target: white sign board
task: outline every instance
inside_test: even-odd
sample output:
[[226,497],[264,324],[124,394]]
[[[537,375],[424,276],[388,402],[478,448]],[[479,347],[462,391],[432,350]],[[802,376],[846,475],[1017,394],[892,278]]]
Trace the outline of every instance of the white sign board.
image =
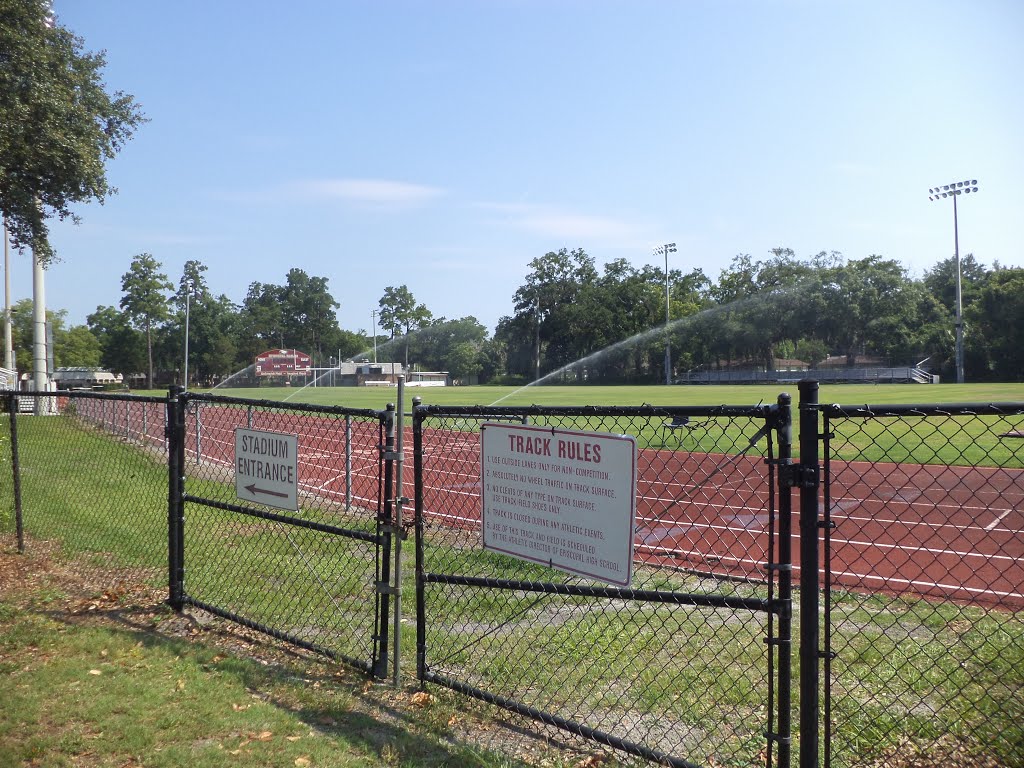
[[481,475],[483,542],[484,548],[612,584],[628,587],[631,582],[636,504],[636,441],[630,436],[494,423],[485,423],[481,430]]
[[236,428],[235,433],[235,474],[236,494],[239,499],[263,504],[283,509],[298,510],[297,436],[293,435],[242,428]]

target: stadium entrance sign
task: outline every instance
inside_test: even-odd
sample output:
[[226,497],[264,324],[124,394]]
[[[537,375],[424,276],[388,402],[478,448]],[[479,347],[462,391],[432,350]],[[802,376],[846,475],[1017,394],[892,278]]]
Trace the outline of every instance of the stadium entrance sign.
[[297,437],[294,435],[238,428],[235,431],[235,474],[236,494],[239,499],[288,510],[297,510]]

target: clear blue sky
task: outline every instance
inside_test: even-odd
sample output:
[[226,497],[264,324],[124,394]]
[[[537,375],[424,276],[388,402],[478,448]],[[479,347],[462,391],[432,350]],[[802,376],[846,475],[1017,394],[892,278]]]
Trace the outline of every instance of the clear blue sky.
[[[121,279],[135,253],[152,252],[176,285],[186,259],[203,261],[211,291],[241,302],[251,281],[283,284],[291,266],[328,278],[342,328],[367,330],[385,286],[405,284],[437,317],[475,316],[492,331],[536,257],[554,249],[582,247],[601,264],[614,258],[661,265],[651,247],[674,240],[671,267],[687,271],[698,265],[713,279],[740,252],[764,259],[774,246],[792,247],[800,257],[834,249],[853,259],[875,254],[900,260],[915,277],[954,251],[952,205],[927,201],[929,186],[978,178],[981,193],[960,199],[961,254],[972,252],[983,264],[1024,265],[1024,4],[1016,0],[806,2],[784,1],[507,0],[392,2],[54,0],[55,13],[93,49],[108,51],[107,85],[134,94],[151,120],[108,168],[110,181],[121,190],[105,204],[81,207],[82,226],[54,225],[54,243],[64,260],[47,273],[47,304],[80,324],[97,305],[118,305]],[[31,296],[29,257],[13,256],[15,299]]]

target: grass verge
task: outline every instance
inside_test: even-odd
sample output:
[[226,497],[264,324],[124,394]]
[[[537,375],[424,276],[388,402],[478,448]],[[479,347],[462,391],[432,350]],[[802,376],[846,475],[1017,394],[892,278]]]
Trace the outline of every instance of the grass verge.
[[[528,765],[520,759],[488,753],[452,738],[453,730],[479,727],[442,697],[393,690],[319,658],[282,647],[239,628],[177,615],[160,604],[158,592],[118,584],[114,571],[83,578],[82,563],[44,554],[17,555],[7,546],[0,555],[0,670],[5,681],[4,704],[0,709],[0,766],[136,766],[206,768],[247,765],[287,768],[294,766],[472,766],[502,768]],[[553,756],[546,757],[549,766],[572,764]],[[102,589],[103,575],[112,586]]]

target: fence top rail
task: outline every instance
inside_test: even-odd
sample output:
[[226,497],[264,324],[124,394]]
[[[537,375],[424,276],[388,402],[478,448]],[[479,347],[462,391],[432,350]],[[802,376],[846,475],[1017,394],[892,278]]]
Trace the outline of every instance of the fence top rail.
[[776,405],[762,404],[741,406],[731,405],[703,406],[655,406],[651,405],[629,406],[474,406],[420,405],[413,407],[413,416],[417,419],[448,416],[489,418],[536,416],[570,416],[609,417],[626,416],[649,417],[742,417],[763,418],[774,410]]
[[82,390],[62,390],[48,391],[26,390],[12,391],[5,393],[9,396],[22,397],[50,397],[76,399],[113,400],[117,401],[159,403],[166,403],[166,396],[140,395],[125,393],[101,392]]
[[261,399],[182,392],[179,396],[179,401],[185,404],[192,402],[239,406],[247,406],[269,409],[287,410],[297,412],[359,417],[380,421],[384,419],[387,412],[370,409],[359,409],[342,406],[322,405],[303,403],[293,403],[277,400]]
[[832,404],[821,404],[817,406],[828,418],[871,418],[887,416],[897,417],[910,416],[941,416],[960,415],[964,416],[987,415],[999,416],[1014,415],[1024,415],[1024,402],[1007,402],[1003,403],[961,403],[919,404],[887,404],[881,405],[859,404],[854,405]]

